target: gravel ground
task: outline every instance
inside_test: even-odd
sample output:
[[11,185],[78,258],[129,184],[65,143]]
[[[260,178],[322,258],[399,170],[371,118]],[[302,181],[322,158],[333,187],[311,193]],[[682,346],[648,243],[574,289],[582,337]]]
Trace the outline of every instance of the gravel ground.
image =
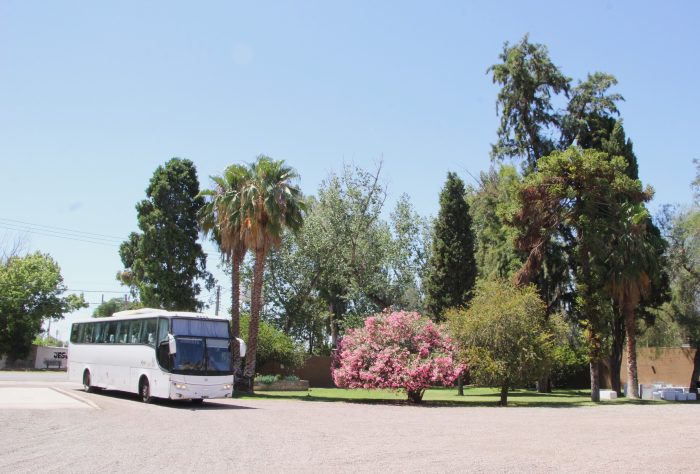
[[[82,409],[30,410],[0,408],[0,472],[256,472],[439,472],[452,471],[485,472],[697,471],[700,464],[696,454],[700,437],[700,404],[602,406],[570,408],[496,408],[426,407],[270,400],[241,400],[207,401],[200,408],[185,403],[163,402],[153,405],[142,404],[132,396],[113,392],[86,394],[70,383],[52,384],[72,396],[91,402]],[[0,390],[11,385],[1,383]]]

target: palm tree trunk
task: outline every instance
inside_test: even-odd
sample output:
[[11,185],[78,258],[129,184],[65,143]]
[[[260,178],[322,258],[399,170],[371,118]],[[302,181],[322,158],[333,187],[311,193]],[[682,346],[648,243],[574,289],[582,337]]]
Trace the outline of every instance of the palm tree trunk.
[[591,401],[596,402],[600,402],[600,362],[601,342],[599,336],[594,331],[589,331],[588,342],[589,340],[589,360],[591,384]]
[[625,319],[620,307],[618,304],[614,304],[613,312],[611,352],[609,358],[610,373],[611,389],[616,391],[618,396],[622,396],[622,389],[620,376],[623,350],[625,339]]
[[638,298],[634,298],[634,290],[633,294],[626,297],[623,305],[623,309],[625,316],[625,327],[627,335],[627,391],[626,396],[629,398],[639,398],[639,390],[636,351],[636,331],[635,310],[638,302]]
[[691,392],[697,392],[698,388],[698,379],[700,376],[700,347],[696,347],[695,350],[693,370],[689,387]]
[[231,316],[232,320],[231,327],[231,337],[232,335],[231,345],[233,360],[233,369],[236,379],[241,374],[241,359],[239,342],[236,338],[240,338],[240,260],[235,258],[232,262],[231,285],[231,301],[232,305],[231,310]]
[[253,285],[251,303],[251,312],[248,339],[248,343],[244,373],[244,377],[249,385],[249,391],[252,392],[253,381],[255,374],[255,367],[257,348],[257,341],[262,303],[262,291],[264,272],[265,253],[257,249],[255,258],[253,280]]

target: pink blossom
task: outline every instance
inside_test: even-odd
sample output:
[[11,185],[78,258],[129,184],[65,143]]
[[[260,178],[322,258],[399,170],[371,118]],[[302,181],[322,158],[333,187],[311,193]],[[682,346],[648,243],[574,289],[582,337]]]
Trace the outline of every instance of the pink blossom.
[[339,387],[354,388],[382,388],[412,392],[420,392],[435,384],[451,385],[465,368],[462,364],[457,364],[453,357],[453,346],[449,337],[433,322],[417,313],[400,311],[394,312],[386,311],[366,319],[364,327],[348,331],[339,345],[332,375],[335,383]]

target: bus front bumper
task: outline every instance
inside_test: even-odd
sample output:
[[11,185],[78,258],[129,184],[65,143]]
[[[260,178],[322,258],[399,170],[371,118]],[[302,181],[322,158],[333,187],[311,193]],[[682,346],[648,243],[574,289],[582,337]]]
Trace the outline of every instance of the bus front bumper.
[[232,393],[233,389],[232,382],[209,384],[199,384],[184,382],[178,382],[172,381],[170,388],[170,399],[191,399],[228,398],[232,397]]

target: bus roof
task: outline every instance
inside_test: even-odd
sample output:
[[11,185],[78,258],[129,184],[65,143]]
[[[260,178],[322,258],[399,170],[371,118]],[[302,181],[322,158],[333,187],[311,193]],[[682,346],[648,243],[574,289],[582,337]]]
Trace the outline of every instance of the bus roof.
[[175,311],[168,311],[160,309],[148,308],[142,308],[140,309],[115,312],[111,317],[93,318],[84,319],[73,321],[77,323],[86,322],[97,322],[101,320],[107,321],[122,320],[137,319],[151,317],[166,317],[170,318],[175,317],[189,318],[206,319],[210,319],[224,321],[229,321],[226,317],[193,312]]

